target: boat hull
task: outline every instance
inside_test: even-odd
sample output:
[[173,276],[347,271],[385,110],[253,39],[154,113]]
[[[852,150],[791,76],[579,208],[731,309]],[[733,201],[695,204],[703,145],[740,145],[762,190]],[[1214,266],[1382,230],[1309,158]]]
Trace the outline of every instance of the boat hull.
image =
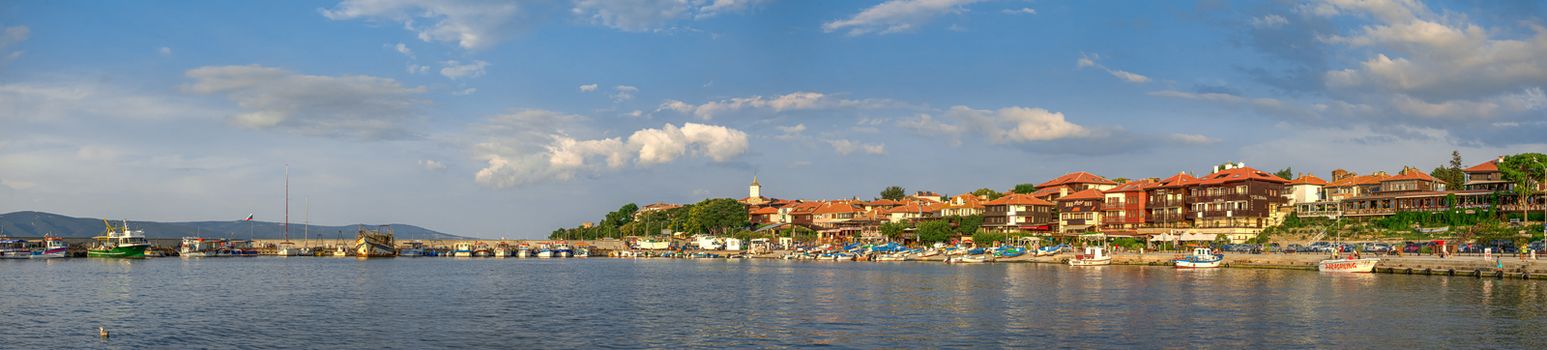
[[1318,263],[1318,270],[1322,272],[1341,273],[1371,273],[1380,259],[1375,258],[1366,258],[1362,259],[1334,259],[1324,260]]
[[1067,263],[1071,266],[1098,266],[1109,265],[1113,262],[1111,257],[1103,257],[1101,258],[1080,258],[1070,259]]
[[1202,261],[1176,260],[1173,265],[1177,268],[1219,268],[1222,264],[1222,259],[1218,260]]
[[88,250],[88,257],[107,258],[145,258],[145,252],[148,246],[140,245],[134,245],[132,246],[120,246],[107,249],[92,249]]

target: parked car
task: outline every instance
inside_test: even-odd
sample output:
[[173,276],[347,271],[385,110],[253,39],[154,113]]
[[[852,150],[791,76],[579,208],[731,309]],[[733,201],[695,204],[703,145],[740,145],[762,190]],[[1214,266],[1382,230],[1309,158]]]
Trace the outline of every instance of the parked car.
[[1305,251],[1309,251],[1305,246],[1298,244],[1290,244],[1284,248],[1282,252],[1289,253],[1296,253]]

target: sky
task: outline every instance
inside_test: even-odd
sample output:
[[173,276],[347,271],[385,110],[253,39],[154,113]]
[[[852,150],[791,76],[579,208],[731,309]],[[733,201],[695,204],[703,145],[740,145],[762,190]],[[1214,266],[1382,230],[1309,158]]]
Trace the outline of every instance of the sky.
[[825,1],[719,0],[431,1],[425,0],[105,2],[24,0],[0,2],[0,212],[38,210],[77,216],[161,220],[284,219],[286,171],[289,175],[289,221],[325,224],[407,223],[472,237],[539,238],[558,227],[594,221],[625,203],[689,202],[718,197],[742,198],[756,175],[766,196],[791,199],[873,198],[888,184],[949,194],[1041,182],[1067,172],[1088,171],[1111,178],[1165,177],[1181,171],[1204,175],[1214,163],[1239,162],[1271,172],[1287,167],[1323,177],[1337,167],[1361,173],[1441,166],[1458,149],[1468,166],[1505,153],[1547,152],[1547,5],[1523,1],[986,1],[956,0]]

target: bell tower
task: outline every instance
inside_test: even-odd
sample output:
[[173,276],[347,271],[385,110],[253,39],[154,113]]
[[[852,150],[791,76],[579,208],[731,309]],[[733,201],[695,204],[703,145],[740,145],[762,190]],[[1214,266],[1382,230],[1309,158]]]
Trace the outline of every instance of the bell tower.
[[761,186],[758,181],[756,175],[753,180],[749,187],[749,198],[757,198],[761,197]]

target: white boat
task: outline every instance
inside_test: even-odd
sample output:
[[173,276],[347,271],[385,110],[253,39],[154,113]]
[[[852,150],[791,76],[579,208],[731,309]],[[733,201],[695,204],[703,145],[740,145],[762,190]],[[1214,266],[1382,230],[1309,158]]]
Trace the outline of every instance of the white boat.
[[184,257],[213,257],[220,256],[219,252],[221,248],[218,240],[207,240],[203,238],[191,237],[184,237],[178,251],[179,256]]
[[539,250],[536,257],[541,258],[549,258],[554,257],[554,251],[544,247]]
[[1378,258],[1355,258],[1351,256],[1347,258],[1336,258],[1323,260],[1318,263],[1318,270],[1322,272],[1353,273],[1371,273],[1379,260]]
[[991,254],[973,254],[971,255],[963,255],[955,258],[952,262],[963,263],[984,263],[993,262],[997,259]]
[[276,251],[276,256],[297,256],[301,255],[301,249],[297,247],[291,242],[282,242],[279,247]]
[[469,243],[460,243],[455,245],[454,250],[452,254],[455,257],[472,257],[474,253],[473,245]]
[[898,253],[879,254],[875,257],[874,261],[906,261],[911,259],[909,253],[903,252]]
[[1176,268],[1216,268],[1222,266],[1223,255],[1217,254],[1213,254],[1209,248],[1195,248],[1191,254],[1174,260],[1174,264]]
[[68,244],[58,237],[49,236],[45,236],[43,244],[32,248],[29,258],[34,259],[38,259],[61,258],[66,256],[68,252]]
[[0,258],[11,259],[40,259],[64,257],[67,253],[68,245],[58,238],[50,236],[46,236],[43,242],[30,242],[25,240],[15,239],[6,239],[0,240]]
[[534,253],[530,247],[523,245],[518,248],[515,253],[515,256],[519,258],[527,258],[534,257]]
[[345,257],[349,256],[349,250],[342,246],[338,247],[337,247],[333,253],[333,256],[338,257]]
[[1084,254],[1077,254],[1067,262],[1072,266],[1093,266],[1110,265],[1112,261],[1112,257],[1106,254],[1105,248],[1100,247],[1084,247]]
[[493,256],[496,257],[503,258],[512,256],[512,250],[507,246],[503,244],[496,246],[493,251]]

